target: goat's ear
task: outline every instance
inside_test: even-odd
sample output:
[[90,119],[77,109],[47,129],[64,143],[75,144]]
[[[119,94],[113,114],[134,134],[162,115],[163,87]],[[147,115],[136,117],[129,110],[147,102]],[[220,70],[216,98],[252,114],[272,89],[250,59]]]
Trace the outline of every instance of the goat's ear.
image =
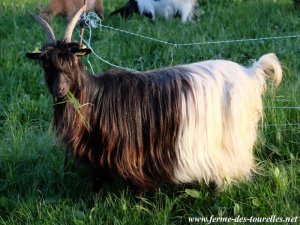
[[36,60],[40,59],[40,56],[42,52],[40,50],[36,50],[33,52],[26,53],[26,57],[30,59],[35,59]]
[[74,53],[75,55],[81,57],[79,56],[83,56],[91,53],[91,49],[87,48],[79,48],[81,49],[76,49],[76,51]]

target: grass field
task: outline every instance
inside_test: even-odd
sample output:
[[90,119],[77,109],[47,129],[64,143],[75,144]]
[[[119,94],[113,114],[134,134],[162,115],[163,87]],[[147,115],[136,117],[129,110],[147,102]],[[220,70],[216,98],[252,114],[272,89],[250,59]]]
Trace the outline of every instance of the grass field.
[[[72,168],[63,175],[64,148],[55,139],[49,128],[52,114],[51,99],[43,80],[42,71],[38,64],[25,58],[25,53],[43,45],[46,39],[41,29],[28,14],[31,12],[38,13],[37,2],[45,7],[47,1],[29,0],[1,0],[0,5],[0,224],[187,224],[197,224],[189,222],[189,217],[246,217],[256,216],[267,217],[274,215],[281,217],[291,217],[300,216],[300,108],[277,108],[300,106],[300,38],[294,38],[254,42],[201,45],[175,48],[155,42],[105,29],[93,30],[92,45],[95,51],[104,58],[115,64],[139,70],[144,70],[208,59],[217,58],[229,59],[248,66],[253,59],[258,59],[263,53],[274,52],[280,59],[284,69],[284,77],[281,87],[276,91],[270,87],[264,98],[265,112],[255,149],[255,153],[260,170],[250,181],[231,187],[221,192],[209,189],[202,185],[167,187],[163,187],[156,192],[148,194],[140,198],[135,198],[122,180],[105,187],[102,196],[96,199],[92,196],[90,179],[83,168]],[[177,20],[167,21],[160,19],[153,23],[139,16],[135,16],[127,21],[117,17],[106,16],[104,24],[164,40],[177,43],[277,36],[300,34],[300,11],[293,8],[292,0],[201,0],[201,18],[195,23],[182,24]],[[58,37],[62,37],[66,22],[63,17],[56,17],[52,23]],[[125,0],[104,0],[106,15],[118,6],[125,4]],[[95,71],[104,71],[110,67],[91,55],[90,59]],[[78,31],[73,37],[78,39]]]

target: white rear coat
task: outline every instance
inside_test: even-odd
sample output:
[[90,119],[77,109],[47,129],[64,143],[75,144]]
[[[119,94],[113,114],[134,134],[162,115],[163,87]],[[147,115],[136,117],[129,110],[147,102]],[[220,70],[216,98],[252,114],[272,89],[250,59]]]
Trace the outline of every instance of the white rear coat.
[[273,70],[273,78],[277,86],[281,82],[282,72],[281,67],[277,58],[274,54],[266,54],[250,68],[246,68],[230,61],[220,60],[205,61],[188,65],[181,66],[189,69],[193,87],[192,94],[183,99],[182,106],[182,122],[177,145],[178,147],[178,166],[175,170],[175,182],[182,183],[188,183],[198,181],[203,181],[207,184],[210,182],[214,182],[219,186],[236,181],[248,178],[255,165],[252,150],[256,140],[258,122],[261,118],[263,109],[262,96],[266,86],[265,79],[271,74],[266,71]]

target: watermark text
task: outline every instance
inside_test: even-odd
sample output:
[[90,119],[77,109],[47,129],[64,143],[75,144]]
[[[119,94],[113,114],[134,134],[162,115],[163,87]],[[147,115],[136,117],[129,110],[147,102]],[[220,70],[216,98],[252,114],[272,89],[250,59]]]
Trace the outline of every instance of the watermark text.
[[212,215],[209,217],[188,217],[188,222],[191,223],[203,223],[207,224],[222,223],[269,223],[296,223],[300,221],[299,216],[289,217],[282,217],[274,215],[267,217],[257,217],[253,216],[249,217],[244,217],[239,215],[236,217],[219,217]]

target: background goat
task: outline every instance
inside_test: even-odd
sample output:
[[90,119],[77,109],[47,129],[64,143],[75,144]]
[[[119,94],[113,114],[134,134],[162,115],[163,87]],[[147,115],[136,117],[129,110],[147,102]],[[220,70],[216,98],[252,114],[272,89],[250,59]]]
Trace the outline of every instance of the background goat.
[[[66,16],[70,19],[83,5],[84,4],[84,0],[51,0],[51,2],[49,3],[47,8],[40,11],[40,16],[47,20],[47,21],[51,21],[54,16],[58,15],[62,15]],[[86,7],[87,5],[87,11],[91,11],[91,10],[95,9],[99,16],[104,17],[103,1],[101,0],[86,0],[87,2]]]
[[78,55],[88,54],[90,49],[81,49],[78,43],[70,42],[75,25],[84,9],[80,9],[68,25],[63,41],[56,41],[53,31],[47,23],[38,16],[33,16],[43,27],[48,35],[48,42],[40,52],[27,53],[27,57],[41,61],[45,72],[45,79],[55,103],[63,102],[70,91],[78,100],[82,106],[77,110],[70,101],[54,105],[54,125],[67,148],[75,157],[89,163],[94,170],[93,187],[94,191],[98,191],[105,177],[119,175],[142,191],[153,188],[162,183],[214,182],[219,186],[247,178],[255,167],[252,151],[256,138],[257,124],[262,115],[262,94],[266,87],[266,78],[273,78],[277,87],[280,83],[282,76],[280,63],[274,54],[264,55],[249,69],[230,61],[220,60],[211,60],[146,72],[109,71],[97,76],[90,75],[85,71]]
[[146,16],[154,20],[157,14],[164,17],[166,19],[170,19],[176,16],[180,17],[183,23],[193,20],[199,16],[199,6],[197,0],[130,0],[127,4],[121,8],[111,13],[111,15],[118,14],[126,18],[127,18],[134,13],[138,13]]

